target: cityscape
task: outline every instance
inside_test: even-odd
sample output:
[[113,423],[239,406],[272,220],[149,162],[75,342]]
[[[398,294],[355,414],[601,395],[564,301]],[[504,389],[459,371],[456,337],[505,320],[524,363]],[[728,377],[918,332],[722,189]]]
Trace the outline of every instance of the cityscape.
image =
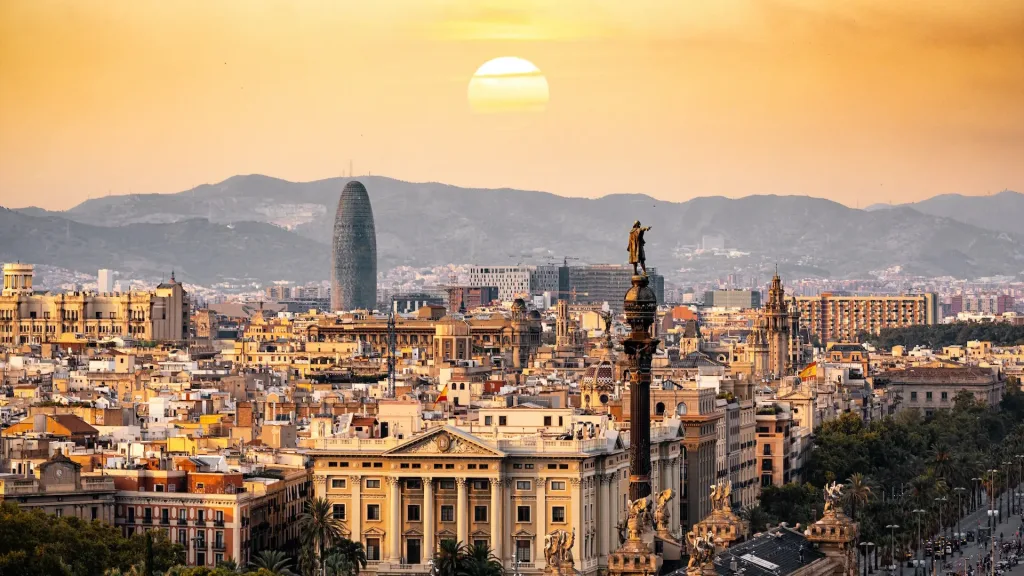
[[[735,158],[765,181],[751,192],[741,176],[695,152],[692,182],[650,160],[690,145],[659,126],[698,121],[654,96],[593,94],[591,56],[601,54],[608,76],[626,82],[645,58],[656,71],[636,88],[675,87],[680,66],[649,45],[686,46],[735,67],[736,87],[762,77],[733,58],[783,58],[796,37],[812,52],[851,58],[846,43],[821,40],[821,32],[864,39],[864,54],[903,45],[965,82],[981,73],[961,62],[981,62],[974,34],[992,34],[987,57],[1006,57],[1002,75],[1021,70],[1020,5],[988,0],[969,10],[854,1],[842,11],[784,0],[776,6],[682,7],[643,0],[634,8],[576,1],[395,3],[396,8],[303,2],[164,6],[115,0],[105,6],[12,2],[0,9],[0,35],[20,25],[54,41],[53,52],[38,51],[21,31],[0,52],[16,87],[0,103],[23,103],[29,119],[65,109],[44,98],[29,61],[61,63],[38,73],[56,86],[92,85],[94,92],[38,128],[49,143],[39,145],[21,119],[0,113],[0,125],[26,142],[17,162],[3,161],[0,177],[0,576],[1003,576],[1021,576],[1024,546],[1024,206],[1020,142],[1005,139],[942,156],[958,168],[922,169],[926,138],[899,168],[860,148],[863,164],[802,159],[770,171],[758,162],[761,122],[755,93],[732,99],[737,116],[714,112],[735,142]],[[907,116],[885,130],[922,129],[901,102],[936,85],[947,91],[950,118],[961,100],[1005,112],[1000,122],[1022,126],[1019,102],[957,92],[946,77],[924,75],[911,85],[893,81],[894,101],[861,103],[814,90],[795,71],[772,90],[807,90],[807,114],[834,108],[853,119],[874,110]],[[162,193],[94,192],[114,176],[93,150],[68,153],[62,134],[80,130],[122,157],[118,180]],[[150,92],[172,69],[206,109],[184,123],[175,104]],[[488,53],[459,79],[460,113],[439,103],[447,63],[476,57]],[[306,74],[320,58],[350,66],[348,80],[364,79],[366,94]],[[633,147],[623,159],[641,168],[633,183],[590,141],[617,136]],[[995,128],[980,115],[948,129],[965,142]],[[126,74],[139,81],[114,102],[97,82],[104,67],[118,87]],[[259,131],[220,123],[234,113],[282,140],[267,154]],[[690,62],[708,93],[687,92],[691,104],[713,100],[716,75]],[[922,182],[901,192],[866,190],[866,182],[907,183],[906,169]],[[345,55],[317,54],[354,22]],[[625,117],[594,124],[594,109],[621,101]],[[849,79],[890,75],[898,64],[881,59]],[[237,174],[211,184],[181,186],[178,171],[195,176]],[[141,164],[121,136],[162,150]],[[345,116],[329,116],[314,86],[336,95]],[[380,162],[386,173],[357,170],[340,152]],[[116,114],[115,137],[91,125],[94,115]],[[187,30],[202,51],[161,44]],[[437,67],[393,77],[395,66],[427,61]],[[94,67],[85,81],[73,71],[76,51]],[[202,27],[227,15],[226,42]],[[244,173],[255,161],[290,179]],[[426,161],[447,166],[454,184],[443,184]],[[585,169],[604,161],[609,190]],[[80,191],[60,171],[62,163],[80,170]],[[270,102],[288,107],[296,124],[282,123]],[[484,158],[485,148],[504,156],[515,171]],[[651,124],[634,110],[647,107],[664,116]],[[879,127],[865,122],[850,142]],[[350,141],[322,140],[334,128]],[[439,132],[432,115],[451,116]],[[938,53],[931,38],[951,39]]]

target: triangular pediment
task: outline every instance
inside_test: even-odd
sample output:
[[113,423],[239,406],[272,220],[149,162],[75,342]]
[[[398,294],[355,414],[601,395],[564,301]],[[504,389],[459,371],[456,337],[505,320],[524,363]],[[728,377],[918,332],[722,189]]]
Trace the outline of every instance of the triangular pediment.
[[424,455],[449,456],[491,457],[501,458],[505,456],[504,452],[490,446],[482,440],[468,433],[450,426],[442,426],[412,438],[405,442],[385,452],[385,455],[400,455],[420,456]]
[[374,527],[363,531],[363,535],[376,536],[384,536],[385,532],[378,528]]
[[438,532],[437,531],[437,535],[443,538],[444,537],[452,537],[456,536],[455,532],[452,531],[447,529],[445,529]]
[[423,536],[423,532],[417,529],[410,529],[403,533],[404,536]]
[[522,529],[512,534],[513,537],[518,538],[531,538],[535,536],[535,533],[525,529]]
[[482,530],[478,530],[471,533],[470,536],[481,537],[487,537],[489,536],[489,532],[481,531]]

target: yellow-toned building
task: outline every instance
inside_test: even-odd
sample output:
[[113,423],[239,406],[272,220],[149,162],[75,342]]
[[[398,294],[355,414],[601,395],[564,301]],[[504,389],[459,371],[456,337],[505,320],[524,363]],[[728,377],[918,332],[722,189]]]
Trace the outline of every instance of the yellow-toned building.
[[82,292],[55,294],[36,292],[33,287],[33,265],[19,263],[3,265],[3,290],[0,294],[0,345],[40,344],[80,339],[101,339],[116,336],[148,341],[181,341],[189,338],[190,300],[182,285],[171,278],[170,282],[161,284],[152,292],[132,292],[109,294]]
[[[366,549],[369,572],[380,574],[428,574],[428,562],[443,540],[487,545],[506,568],[537,574],[545,568],[544,537],[556,529],[575,533],[573,555],[577,571],[591,576],[606,568],[608,554],[620,546],[619,525],[625,519],[629,484],[628,435],[602,428],[609,420],[592,416],[593,422],[568,421],[568,412],[553,409],[481,409],[480,420],[473,427],[439,426],[406,438],[316,438],[304,441],[314,462],[314,495],[329,499],[346,537],[361,542]],[[680,425],[652,428],[651,451],[652,467],[651,480],[654,493],[671,487],[679,495],[683,488]],[[588,432],[566,438],[565,433],[572,425]],[[672,528],[681,535],[678,512],[673,511]]]

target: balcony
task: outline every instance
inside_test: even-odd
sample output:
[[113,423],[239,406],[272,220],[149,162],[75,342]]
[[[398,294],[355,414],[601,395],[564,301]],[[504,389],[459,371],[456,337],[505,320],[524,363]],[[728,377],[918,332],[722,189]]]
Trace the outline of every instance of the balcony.
[[193,523],[197,526],[204,526],[207,524],[206,523],[205,519],[196,519]]
[[224,551],[226,550],[225,543],[223,542],[214,542],[213,546],[212,547],[214,551]]
[[170,524],[170,520],[169,517],[161,517],[160,522],[161,525],[168,525]]
[[187,524],[187,520],[188,519],[179,517],[177,520],[177,525],[182,526],[188,525]]
[[213,525],[217,527],[224,527],[225,523],[223,519],[216,519],[213,521]]
[[193,546],[195,550],[204,551],[207,549],[207,543],[204,541],[195,541]]
[[142,525],[143,524],[152,524],[154,519],[150,516],[144,516],[141,520]]

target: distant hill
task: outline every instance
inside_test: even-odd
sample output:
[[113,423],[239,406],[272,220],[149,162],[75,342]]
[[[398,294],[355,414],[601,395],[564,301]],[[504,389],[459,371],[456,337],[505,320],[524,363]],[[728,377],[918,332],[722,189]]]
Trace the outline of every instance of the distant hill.
[[[785,275],[849,277],[900,265],[910,273],[964,277],[1021,273],[1024,268],[1024,247],[1020,236],[997,232],[901,206],[867,212],[822,199],[798,196],[701,197],[682,203],[665,202],[640,194],[618,194],[596,199],[566,198],[547,193],[505,189],[468,189],[437,183],[411,183],[375,176],[359,178],[368,188],[374,211],[381,270],[398,265],[424,266],[454,262],[501,263],[561,261],[566,255],[587,262],[625,262],[626,233],[635,218],[654,227],[648,238],[649,261],[670,277],[683,281],[712,277],[724,270],[770,268],[777,262]],[[291,270],[299,277],[328,278],[330,237],[337,200],[347,177],[298,184],[260,175],[233,177],[223,182],[175,194],[116,196],[92,199],[52,218],[67,218],[97,227],[132,230],[139,244],[112,249],[138,255],[143,245],[159,247],[161,267],[177,258],[196,258],[205,278],[236,277],[244,272],[275,280]],[[693,251],[705,235],[722,235],[732,254],[701,254]],[[188,222],[189,236],[171,234],[172,222]],[[228,232],[222,223],[245,222],[246,233]],[[1,252],[33,260],[4,245]],[[89,227],[88,236],[115,233]],[[278,247],[274,253],[261,249],[261,242]],[[242,253],[252,269],[233,258]],[[285,262],[294,257],[304,262]]]
[[215,224],[202,219],[189,219],[170,224],[132,224],[116,227],[95,226],[53,216],[38,217],[0,208],[0,261],[24,261],[95,273],[100,268],[116,268],[127,278],[147,279],[167,278],[173,269],[181,281],[208,285],[229,280],[235,281],[247,279],[260,283],[283,279],[306,281],[323,279],[329,263],[329,247],[266,223],[240,222],[231,225]]
[[1024,194],[1011,191],[1004,191],[1000,193],[988,196],[964,196],[956,194],[940,195],[908,206],[926,214],[954,219],[986,229],[1016,233],[1024,233]]

